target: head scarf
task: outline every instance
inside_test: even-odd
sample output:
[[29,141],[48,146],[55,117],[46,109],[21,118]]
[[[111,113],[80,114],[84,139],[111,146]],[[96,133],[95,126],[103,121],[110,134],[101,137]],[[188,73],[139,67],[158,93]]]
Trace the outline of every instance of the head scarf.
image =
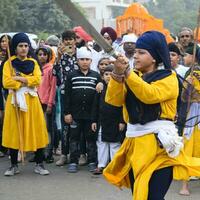
[[100,33],[102,34],[100,35],[104,35],[106,33],[109,35],[112,40],[113,43],[116,39],[117,38],[117,34],[115,30],[111,27],[104,27],[102,28]]
[[92,54],[90,50],[86,47],[82,47],[78,49],[77,50],[77,59],[83,58],[87,58],[92,59]]
[[76,27],[74,27],[73,30],[76,34],[77,35],[86,42],[91,41],[92,41],[92,37],[88,34],[86,33],[84,29],[80,26]]
[[178,54],[179,55],[181,55],[181,53],[177,45],[173,42],[171,43],[169,43],[168,46],[170,52],[174,52]]
[[161,33],[157,31],[148,31],[144,33],[138,38],[138,39],[136,43],[136,48],[143,49],[147,50],[156,61],[156,65],[157,64],[163,63],[166,70],[171,68],[170,56],[166,40],[164,35]]
[[51,35],[46,39],[46,43],[51,46],[58,46],[59,42],[60,42],[59,38],[55,35]]
[[12,49],[15,50],[16,50],[17,47],[19,43],[28,43],[29,46],[31,46],[31,43],[28,36],[24,33],[22,32],[15,34],[12,39]]
[[[20,72],[25,74],[27,75],[32,73],[34,69],[34,66],[35,64],[33,60],[29,60],[25,59],[26,60],[21,60],[18,58],[14,58],[16,59],[12,60],[12,65],[15,70],[16,73]],[[13,54],[15,54],[15,51],[19,43],[27,43],[31,48],[31,43],[28,36],[25,33],[21,32],[16,34],[15,34],[12,39],[12,45]]]
[[136,43],[136,42],[138,38],[135,34],[127,34],[129,35],[124,35],[122,41],[122,43],[130,42],[131,43]]

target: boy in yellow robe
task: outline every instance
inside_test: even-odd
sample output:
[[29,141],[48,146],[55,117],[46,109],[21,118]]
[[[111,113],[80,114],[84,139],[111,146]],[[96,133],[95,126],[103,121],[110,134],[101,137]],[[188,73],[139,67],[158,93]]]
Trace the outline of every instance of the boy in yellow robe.
[[[13,36],[12,43],[13,56],[6,61],[3,67],[3,86],[9,90],[9,94],[7,98],[5,109],[5,115],[3,127],[3,134],[2,145],[10,149],[11,163],[11,167],[3,174],[6,176],[12,176],[19,173],[17,162],[18,151],[19,149],[25,152],[30,151],[35,151],[36,159],[36,164],[34,172],[41,175],[46,175],[50,172],[44,168],[43,163],[43,148],[47,147],[48,141],[48,135],[45,121],[44,116],[40,102],[38,96],[36,88],[40,83],[41,79],[41,71],[37,61],[28,56],[30,45],[30,41],[28,37],[25,33],[19,33]],[[22,147],[23,149],[19,148]]]
[[[200,159],[196,158],[187,157],[182,150],[183,146],[182,138],[178,136],[177,130],[173,122],[176,112],[176,108],[178,93],[178,81],[175,72],[172,73],[169,53],[164,35],[159,32],[154,31],[150,31],[143,34],[136,42],[136,48],[134,56],[135,62],[135,67],[138,72],[132,71],[128,68],[127,59],[120,55],[116,61],[114,69],[108,87],[106,97],[106,102],[116,106],[124,106],[124,117],[128,124],[127,129],[126,137],[121,147],[103,173],[107,180],[111,183],[119,187],[123,186],[132,188],[133,194],[133,200],[164,200],[164,197],[167,192],[173,178],[180,180],[187,180],[188,175],[200,175]],[[158,65],[163,63],[165,69],[158,69]]]
[[[184,143],[184,149],[185,153],[189,156],[196,157],[200,158],[200,123],[199,125],[200,119],[200,65],[199,67],[200,61],[200,49],[197,45],[197,48],[195,58],[195,65],[193,73],[193,75],[190,74],[191,68],[189,71],[186,76],[186,81],[188,81],[184,83],[183,95],[182,97],[184,102],[186,102],[188,111],[184,130],[183,129]],[[184,64],[190,68],[193,64],[193,55],[194,43],[190,43],[190,45],[186,48],[184,58]],[[188,196],[190,193],[188,183],[188,181],[183,181],[183,184],[179,194]],[[198,179],[198,177],[191,177],[191,179]],[[190,104],[188,104],[188,99],[190,100]],[[189,99],[188,95],[191,95]]]

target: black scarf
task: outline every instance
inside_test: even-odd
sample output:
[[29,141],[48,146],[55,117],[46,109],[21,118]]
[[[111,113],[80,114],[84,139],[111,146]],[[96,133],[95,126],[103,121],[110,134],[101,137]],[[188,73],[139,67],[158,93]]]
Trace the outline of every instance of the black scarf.
[[23,61],[18,58],[14,58],[16,59],[12,60],[12,65],[16,72],[20,72],[27,75],[32,73],[34,69],[34,61],[30,60],[25,60]]
[[[126,107],[128,112],[129,118],[129,122],[132,124],[140,123],[142,125],[155,120],[159,119],[161,112],[161,108],[160,103],[152,104],[146,104],[140,101],[141,100],[137,98],[128,86],[126,83],[127,90],[126,103]],[[153,72],[146,74],[142,77],[145,82],[150,83],[154,81],[157,81],[169,76],[172,74],[172,71],[167,69],[162,69],[164,70],[157,70]]]

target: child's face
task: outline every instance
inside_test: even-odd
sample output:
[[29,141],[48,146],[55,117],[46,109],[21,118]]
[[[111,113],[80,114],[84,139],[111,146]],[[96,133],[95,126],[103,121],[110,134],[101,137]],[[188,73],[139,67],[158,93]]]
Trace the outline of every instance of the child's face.
[[3,37],[0,44],[0,48],[4,50],[6,50],[8,46],[8,42],[6,38],[7,37]]
[[103,78],[103,79],[106,83],[107,85],[109,83],[110,79],[111,72],[110,71],[106,71],[105,73],[104,71]]
[[177,66],[179,62],[179,55],[175,52],[170,51],[170,55],[171,63],[172,67],[177,67]]
[[184,55],[184,64],[187,66],[191,66],[193,61],[193,55],[191,55],[187,53]]
[[105,68],[109,65],[109,60],[107,59],[103,59],[99,64],[99,71],[102,72],[103,72]]
[[80,69],[84,71],[89,69],[91,64],[92,60],[88,58],[79,58],[81,59],[77,59],[79,60],[77,61],[80,68]]
[[75,46],[75,42],[76,42],[74,38],[65,38],[62,43],[63,43],[64,46]]
[[16,55],[22,58],[25,58],[28,54],[29,50],[29,46],[28,43],[22,42],[23,43],[19,43],[17,46],[16,51]]
[[38,60],[39,60],[41,64],[46,64],[48,59],[48,57],[47,53],[41,50],[39,50],[38,55]]
[[154,59],[148,51],[144,49],[140,49],[138,48],[136,49],[135,50],[134,57],[135,67],[137,70],[143,73],[147,73],[153,70],[154,70],[155,66],[155,61]]

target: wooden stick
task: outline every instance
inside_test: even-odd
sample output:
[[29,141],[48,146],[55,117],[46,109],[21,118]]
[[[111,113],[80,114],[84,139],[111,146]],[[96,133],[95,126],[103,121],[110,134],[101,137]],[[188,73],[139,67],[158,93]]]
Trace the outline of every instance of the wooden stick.
[[[198,36],[200,24],[200,5],[199,8],[197,22],[196,33],[194,39],[193,55],[192,65],[191,67],[190,76],[193,77],[193,74],[195,66],[196,53],[198,40]],[[187,108],[186,113],[188,113],[190,108],[191,101],[192,91],[192,87],[189,83],[188,88],[188,94],[189,92],[188,97]]]
[[[13,94],[14,98],[15,108],[16,114],[17,124],[19,135],[19,150],[21,154],[22,162],[23,166],[24,164],[24,139],[21,126],[20,121],[20,113],[18,108],[16,95],[16,91],[13,90]],[[8,45],[7,50],[8,56],[8,60],[10,68],[11,74],[12,76],[13,69],[11,60],[11,56],[10,52],[9,43],[8,37],[9,36],[5,35]]]
[[195,65],[195,61],[197,48],[198,41],[198,37],[200,26],[200,5],[199,8],[197,22],[196,33],[194,38],[194,42],[193,55],[193,62],[191,63],[193,63],[191,67],[191,73],[190,71],[191,78],[193,75],[193,73]]

